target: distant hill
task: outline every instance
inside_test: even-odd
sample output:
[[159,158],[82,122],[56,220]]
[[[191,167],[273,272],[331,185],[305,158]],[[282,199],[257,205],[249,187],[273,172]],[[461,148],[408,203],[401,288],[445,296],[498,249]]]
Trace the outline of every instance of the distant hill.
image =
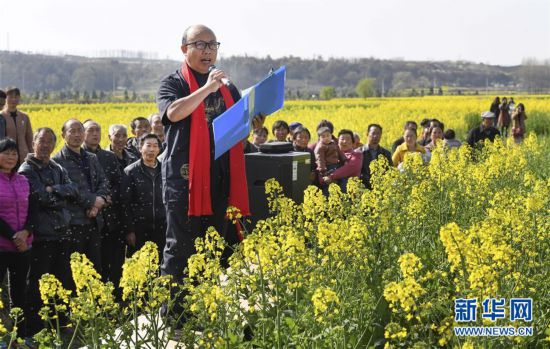
[[[264,58],[236,56],[220,59],[218,66],[226,70],[231,78],[239,88],[246,88],[266,75],[271,67],[287,66],[287,97],[304,98],[318,93],[323,86],[333,86],[338,96],[351,97],[355,95],[355,87],[359,80],[367,77],[374,79],[377,93],[387,95],[402,95],[411,91],[433,93],[433,88],[458,91],[493,90],[519,91],[523,89],[550,88],[550,86],[532,86],[525,82],[526,70],[523,66],[506,67],[458,61],[430,62],[418,62],[395,60],[383,60],[371,58],[353,59],[306,59],[295,57],[287,57],[275,59],[268,56]],[[16,85],[29,95],[50,94],[54,92],[69,93],[78,91],[79,95],[106,95],[126,91],[126,98],[137,98],[142,95],[152,98],[162,77],[179,68],[180,62],[169,60],[154,60],[135,58],[91,58],[76,56],[56,56],[0,51],[0,86]],[[531,74],[535,76],[540,76],[539,72]]]

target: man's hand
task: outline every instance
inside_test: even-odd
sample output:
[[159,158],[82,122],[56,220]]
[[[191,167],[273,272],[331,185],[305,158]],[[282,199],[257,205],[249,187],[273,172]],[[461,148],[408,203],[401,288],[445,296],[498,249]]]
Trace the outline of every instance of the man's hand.
[[102,209],[106,202],[104,198],[100,196],[96,196],[95,203],[94,202],[94,207],[98,209]]
[[136,243],[136,237],[135,232],[128,232],[126,236],[126,240],[127,244],[131,247],[135,247]]
[[226,77],[225,73],[218,69],[212,69],[204,86],[201,87],[189,95],[176,100],[168,107],[167,114],[168,119],[172,122],[178,122],[190,116],[200,103],[212,93],[216,92],[222,85],[221,79]]
[[99,214],[99,209],[96,207],[94,206],[88,210],[87,213],[87,217],[89,218],[93,218],[97,217],[98,212]]
[[221,79],[223,78],[227,78],[225,74],[226,73],[221,70],[217,69],[213,69],[210,73],[208,77],[207,81],[205,85],[210,93],[213,93],[217,91],[222,85]]
[[263,127],[266,117],[267,116],[259,112],[252,120],[253,130],[255,130]]
[[324,184],[328,184],[332,183],[332,180],[330,176],[324,176],[323,178],[322,176],[322,181]]
[[28,230],[22,230],[17,232],[13,235],[13,239],[22,239],[24,242],[27,239],[30,234]]
[[26,240],[29,236],[29,232],[27,230],[23,230],[15,233],[12,239],[14,244],[15,244],[16,248],[19,252],[23,252],[27,250],[28,250],[28,246],[26,242]]
[[26,242],[27,241],[14,240],[14,243],[18,252],[24,252],[28,250],[29,248]]

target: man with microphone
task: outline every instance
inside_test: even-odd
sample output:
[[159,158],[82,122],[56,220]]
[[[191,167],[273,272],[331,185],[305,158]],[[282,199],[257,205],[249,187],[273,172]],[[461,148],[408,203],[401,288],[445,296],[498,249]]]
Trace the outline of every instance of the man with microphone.
[[[214,67],[220,43],[211,29],[203,25],[193,25],[185,30],[180,48],[185,57],[180,69],[163,79],[157,94],[157,102],[161,118],[165,128],[166,152],[162,163],[163,199],[165,204],[167,221],[166,242],[161,269],[162,275],[172,275],[177,282],[181,282],[188,258],[195,253],[194,242],[196,238],[204,236],[208,227],[213,226],[230,245],[239,242],[238,233],[232,223],[226,219],[226,211],[228,206],[238,207],[244,216],[249,214],[248,197],[242,141],[214,161],[212,121],[240,99],[239,91],[229,80],[225,72]],[[259,116],[254,119],[254,127],[262,127],[265,117]]]

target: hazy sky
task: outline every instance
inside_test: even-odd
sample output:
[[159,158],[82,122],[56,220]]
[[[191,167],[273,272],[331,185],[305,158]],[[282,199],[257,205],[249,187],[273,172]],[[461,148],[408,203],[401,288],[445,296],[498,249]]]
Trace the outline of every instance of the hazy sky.
[[151,1],[109,0],[0,0],[0,50],[11,50],[92,55],[104,50],[122,49],[136,51],[156,52],[162,58],[182,59],[179,49],[182,31],[191,24],[203,23],[214,29],[221,44],[220,54],[224,56],[239,54],[276,57],[291,55],[309,58],[320,55],[324,57],[352,57],[401,58],[407,60],[466,60],[492,64],[511,65],[520,64],[523,57],[550,58],[550,0],[303,0],[155,0]]

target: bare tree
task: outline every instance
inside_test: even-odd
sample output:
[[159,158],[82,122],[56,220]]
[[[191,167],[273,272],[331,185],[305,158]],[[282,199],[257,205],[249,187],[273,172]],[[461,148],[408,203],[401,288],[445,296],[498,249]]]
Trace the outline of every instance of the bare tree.
[[533,58],[524,58],[519,73],[521,82],[524,89],[531,93],[539,93],[547,91],[550,87],[550,58],[544,61]]

